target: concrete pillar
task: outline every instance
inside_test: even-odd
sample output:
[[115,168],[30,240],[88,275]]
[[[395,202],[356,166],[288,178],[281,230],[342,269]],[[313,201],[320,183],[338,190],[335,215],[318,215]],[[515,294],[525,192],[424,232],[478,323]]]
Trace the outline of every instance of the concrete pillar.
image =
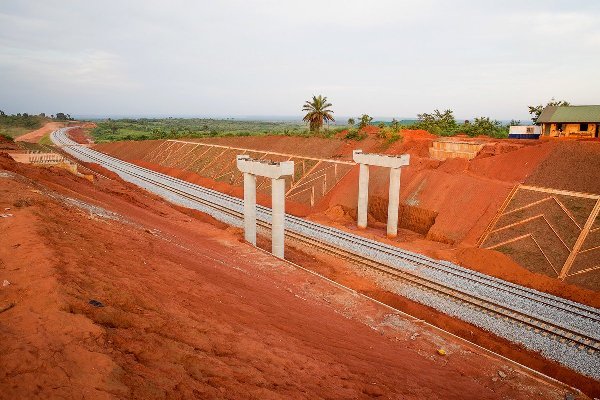
[[246,241],[256,246],[256,176],[249,173],[244,173],[244,233]]
[[365,164],[359,164],[360,168],[359,173],[359,182],[358,203],[357,220],[357,224],[359,228],[367,228],[368,197],[369,181],[369,166]]
[[392,238],[397,236],[398,219],[398,215],[400,192],[400,186],[401,168],[390,168],[389,197],[387,227],[387,236]]
[[272,254],[279,258],[284,258],[284,229],[285,207],[285,179],[272,179]]

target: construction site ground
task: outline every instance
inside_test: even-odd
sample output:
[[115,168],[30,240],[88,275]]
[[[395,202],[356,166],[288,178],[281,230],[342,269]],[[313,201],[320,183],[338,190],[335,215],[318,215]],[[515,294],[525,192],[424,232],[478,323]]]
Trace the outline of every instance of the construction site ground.
[[[0,219],[2,238],[0,245],[1,302],[0,391],[2,398],[289,398],[409,398],[472,399],[530,398],[563,399],[568,389],[529,374],[521,368],[345,290],[241,242],[240,233],[200,213],[178,208],[122,181],[99,167],[94,168],[110,178],[91,182],[61,169],[17,164],[5,154],[0,157],[0,211],[11,216]],[[591,382],[569,380],[590,393]],[[363,290],[377,295],[376,289],[364,286]],[[295,252],[294,259],[311,257]]]
[[[567,203],[566,213],[579,214],[576,229],[549,219],[552,227],[548,229],[555,240],[550,245],[564,247],[561,255],[549,260],[553,265],[541,266],[548,245],[532,246],[530,239],[540,227],[539,223],[518,225],[503,234],[506,239],[523,238],[505,246],[488,249],[490,242],[482,243],[490,232],[502,226],[493,226],[499,211],[520,185],[527,185],[600,195],[597,173],[600,168],[600,141],[567,141],[501,140],[486,138],[461,138],[457,140],[483,142],[483,148],[473,160],[460,159],[436,160],[429,157],[429,148],[436,137],[424,131],[402,131],[403,139],[390,144],[373,133],[361,141],[283,136],[235,137],[183,140],[179,143],[156,141],[107,143],[95,145],[97,149],[130,162],[239,197],[243,195],[241,177],[236,175],[234,159],[239,150],[207,150],[206,144],[261,151],[266,158],[270,154],[265,152],[294,154],[298,157],[311,157],[350,162],[352,150],[360,148],[365,151],[392,154],[411,154],[411,165],[402,169],[401,188],[400,232],[394,240],[385,239],[385,225],[387,214],[388,171],[382,168],[370,168],[369,230],[361,231],[355,229],[358,169],[341,166],[336,177],[311,172],[297,180],[297,185],[314,190],[326,189],[326,193],[312,204],[289,187],[286,212],[386,242],[439,259],[445,259],[476,270],[537,289],[595,306],[600,305],[597,293],[600,288],[600,265],[594,261],[600,259],[600,230],[594,225],[563,282],[558,278],[578,235],[593,207]],[[258,203],[270,206],[270,187],[259,187]],[[200,165],[194,163],[194,156],[209,159]],[[576,238],[566,242],[565,236]]]

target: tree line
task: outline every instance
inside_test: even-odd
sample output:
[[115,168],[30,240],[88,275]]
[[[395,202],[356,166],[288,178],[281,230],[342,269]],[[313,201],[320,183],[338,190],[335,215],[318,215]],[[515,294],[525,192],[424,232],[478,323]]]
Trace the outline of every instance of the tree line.
[[[508,137],[509,126],[521,125],[521,121],[512,120],[506,125],[497,120],[486,117],[477,117],[472,120],[466,120],[462,123],[458,122],[454,116],[454,111],[449,109],[442,111],[437,109],[430,113],[417,114],[417,121],[407,126],[402,126],[398,120],[394,119],[389,125],[384,122],[377,124],[381,131],[390,130],[392,134],[397,133],[403,128],[421,129],[440,136],[451,136],[459,134],[464,134],[471,136],[485,135],[498,138]],[[309,124],[310,132],[319,133],[325,124],[336,121],[333,116],[332,103],[328,102],[327,97],[319,95],[305,102],[302,111],[306,112],[303,121]],[[355,118],[349,118],[347,124],[349,131],[346,137],[350,139],[362,139],[367,135],[360,132],[372,123],[373,118],[366,114],[359,116],[357,130],[353,130],[356,123]],[[532,116],[532,121],[535,125],[541,113],[546,106],[568,106],[568,101],[553,99],[545,105],[539,105],[529,106],[529,112]],[[389,134],[384,136],[389,138]]]
[[69,114],[61,113],[56,113],[56,115],[46,116],[46,114],[42,113],[35,115],[26,113],[8,114],[1,110],[0,111],[0,124],[7,127],[21,127],[34,129],[40,127],[42,123],[49,120],[66,121],[73,120]]

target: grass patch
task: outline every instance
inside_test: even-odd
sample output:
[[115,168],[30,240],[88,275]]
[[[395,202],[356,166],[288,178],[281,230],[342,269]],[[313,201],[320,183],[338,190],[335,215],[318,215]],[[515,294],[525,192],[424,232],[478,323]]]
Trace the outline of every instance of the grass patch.
[[0,126],[0,135],[14,139],[31,131],[32,129],[27,128],[23,127],[12,127]]
[[[295,136],[313,136],[304,124],[293,122],[246,121],[230,119],[171,118],[151,119],[143,118],[141,119],[128,119],[95,121],[98,126],[92,130],[91,134],[96,142],[107,142],[125,140],[138,140],[215,137],[240,136],[278,135]],[[324,130],[322,134],[335,133],[335,128],[331,130]]]
[[53,144],[50,138],[50,132],[42,137],[38,143],[39,145],[44,146],[53,146]]
[[354,140],[359,141],[364,140],[367,136],[367,134],[358,130],[351,129],[347,134],[346,134],[344,138],[350,140]]

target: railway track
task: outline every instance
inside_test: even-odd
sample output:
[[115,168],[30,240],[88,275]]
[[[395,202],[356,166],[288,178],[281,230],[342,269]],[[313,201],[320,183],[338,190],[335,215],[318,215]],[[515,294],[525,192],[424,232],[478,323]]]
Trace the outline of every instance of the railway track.
[[[597,379],[600,375],[600,310],[484,275],[443,261],[439,261],[414,253],[292,216],[286,214],[286,237],[300,244],[344,259],[355,264],[368,267],[393,279],[405,288],[419,291],[421,297],[425,294],[441,302],[446,302],[459,308],[466,308],[498,321],[495,325],[510,324],[528,333],[525,338],[536,337],[534,349],[547,354],[566,354],[566,358],[558,361]],[[242,200],[128,163],[76,144],[66,136],[66,128],[52,133],[52,140],[73,157],[98,163],[124,177],[171,200],[199,209],[229,223],[241,226],[243,205]],[[257,220],[260,229],[270,230],[270,209],[258,205]],[[569,354],[576,354],[577,363],[569,362]],[[501,337],[503,333],[489,329]],[[549,347],[551,351],[543,351]]]

